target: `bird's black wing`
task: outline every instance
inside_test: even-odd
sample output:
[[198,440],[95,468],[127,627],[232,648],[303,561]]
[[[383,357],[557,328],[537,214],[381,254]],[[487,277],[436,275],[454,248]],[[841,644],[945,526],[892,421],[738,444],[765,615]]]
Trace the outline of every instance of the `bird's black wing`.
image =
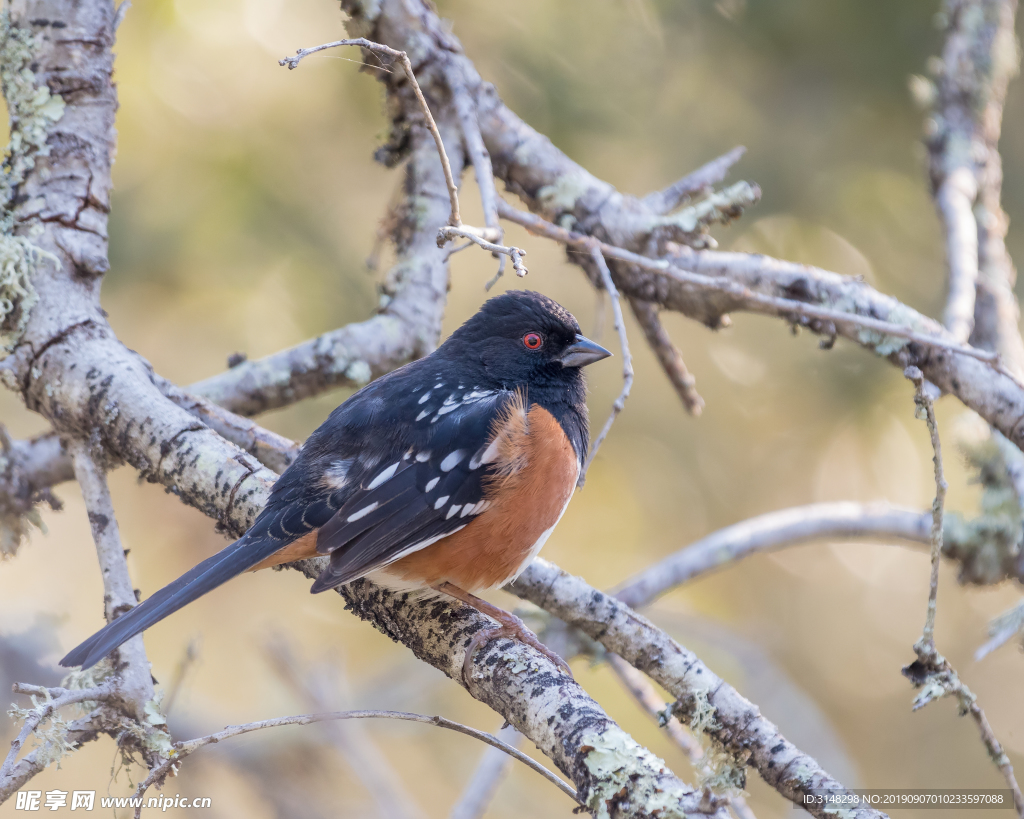
[[385,458],[378,458],[371,468],[360,468],[359,482],[338,511],[318,532],[318,552],[332,555],[330,565],[316,581],[311,591],[319,592],[366,575],[463,528],[489,505],[485,497],[487,478],[493,472],[497,449],[490,446],[497,420],[512,410],[521,397],[515,392],[482,390],[458,386],[454,389],[433,389],[416,399],[411,434],[405,436],[402,448]]

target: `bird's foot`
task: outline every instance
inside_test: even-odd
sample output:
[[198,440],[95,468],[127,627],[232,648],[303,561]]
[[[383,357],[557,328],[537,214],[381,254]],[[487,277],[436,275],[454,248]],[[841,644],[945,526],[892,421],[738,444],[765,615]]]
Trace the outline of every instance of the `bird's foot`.
[[514,639],[535,649],[561,668],[572,679],[573,674],[569,666],[563,658],[543,644],[518,616],[501,610],[501,618],[495,617],[500,623],[496,627],[482,629],[475,634],[466,650],[463,666],[463,681],[468,685],[471,679],[473,659],[477,650],[493,639],[504,637]]
[[492,639],[507,637],[517,640],[533,648],[561,667],[569,677],[573,677],[572,671],[562,657],[544,645],[519,617],[496,606],[448,582],[442,582],[432,588],[461,601],[498,622],[497,627],[481,629],[473,636],[466,650],[462,672],[464,683],[468,686],[472,676],[472,662],[476,651]]

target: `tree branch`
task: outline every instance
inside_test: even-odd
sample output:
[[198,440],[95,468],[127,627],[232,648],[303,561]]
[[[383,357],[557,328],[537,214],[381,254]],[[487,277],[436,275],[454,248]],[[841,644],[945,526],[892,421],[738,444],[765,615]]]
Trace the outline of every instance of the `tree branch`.
[[[817,762],[784,738],[777,727],[762,716],[758,708],[717,676],[699,658],[620,601],[538,557],[508,590],[577,628],[643,672],[678,699],[672,711],[698,734],[704,733],[735,757],[737,765],[752,765],[770,786],[820,819],[830,819],[823,806],[803,804],[802,797],[815,791],[846,792],[844,786],[825,772]],[[849,812],[849,819],[880,819],[884,814],[861,806]]]
[[609,294],[614,318],[614,326],[619,339],[623,371],[623,388],[614,402],[609,416],[602,429],[592,443],[586,463],[582,467],[577,485],[583,487],[587,472],[601,445],[607,436],[618,414],[623,410],[630,393],[634,377],[631,355],[619,295],[601,250],[597,243],[591,243],[589,249],[591,257],[597,269],[603,289]]
[[707,163],[661,191],[654,192],[643,198],[642,203],[652,212],[659,215],[670,213],[693,196],[708,193],[714,185],[724,180],[733,166],[746,154],[746,147],[737,146],[725,154]]
[[657,562],[618,586],[609,593],[633,609],[646,606],[659,596],[699,575],[713,571],[751,554],[812,540],[842,538],[898,538],[920,543],[929,543],[929,515],[923,512],[895,507],[886,503],[833,502],[800,506],[772,512],[737,523],[712,533]]
[[696,389],[694,376],[688,370],[681,353],[675,345],[661,323],[656,307],[651,303],[630,297],[629,302],[634,315],[641,327],[650,346],[674,388],[682,401],[687,412],[696,417],[703,411],[704,401]]
[[[175,743],[173,756],[160,767],[153,770],[138,787],[134,796],[140,799],[151,785],[165,778],[185,758],[203,747],[241,735],[268,728],[296,725],[306,725],[325,721],[359,719],[386,719],[417,722],[436,726],[469,736],[497,748],[538,773],[561,790],[573,800],[577,800],[576,792],[556,776],[517,749],[506,744],[494,736],[439,716],[429,716],[406,712],[375,710],[353,710],[347,711],[281,717],[228,727],[214,734]],[[141,805],[136,809],[135,818],[139,819],[142,809]]]
[[926,389],[923,376],[917,368],[910,367],[906,372],[907,377],[915,386],[915,403],[928,428],[932,447],[936,493],[932,509],[931,548],[931,571],[926,619],[921,637],[913,647],[918,659],[904,668],[903,673],[920,692],[913,703],[915,712],[937,698],[952,696],[958,700],[961,716],[970,714],[977,724],[984,745],[994,763],[1003,775],[1013,795],[1015,808],[1019,816],[1024,816],[1024,796],[1016,780],[1012,765],[996,737],[984,712],[978,704],[976,696],[962,681],[953,667],[937,650],[935,639],[939,563],[942,550],[944,509],[947,484],[944,477],[941,444],[932,400]]

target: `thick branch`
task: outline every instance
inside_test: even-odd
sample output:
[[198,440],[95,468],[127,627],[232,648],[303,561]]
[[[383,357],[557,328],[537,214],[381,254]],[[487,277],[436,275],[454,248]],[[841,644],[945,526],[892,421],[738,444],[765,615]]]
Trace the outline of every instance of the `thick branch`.
[[[816,761],[784,738],[776,726],[760,715],[759,709],[717,676],[701,660],[626,605],[540,558],[535,560],[509,590],[579,629],[649,676],[678,699],[674,712],[685,722],[707,734],[741,762],[755,767],[765,781],[785,797],[802,806],[802,796],[818,790],[842,792],[846,789],[824,771]],[[877,819],[885,814],[864,807],[849,811],[849,819]],[[810,813],[823,819],[831,817],[822,807],[811,806]]]
[[[614,817],[690,816],[699,813],[701,794],[678,780],[660,761],[626,734],[577,683],[546,657],[522,643],[502,638],[488,642],[474,657],[468,689],[473,696],[493,708],[534,743],[575,783],[581,802],[593,812]],[[461,673],[469,637],[490,622],[470,607],[445,599],[411,600],[408,595],[396,595],[363,579],[337,589],[357,616],[369,621],[388,636],[409,646],[418,658],[433,665],[459,684],[466,684]],[[290,564],[311,578],[318,576],[323,566],[323,559]]]

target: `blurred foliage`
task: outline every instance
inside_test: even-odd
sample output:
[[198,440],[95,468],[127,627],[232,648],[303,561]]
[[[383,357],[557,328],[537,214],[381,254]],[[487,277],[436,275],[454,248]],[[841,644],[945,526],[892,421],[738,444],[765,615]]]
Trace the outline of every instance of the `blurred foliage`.
[[[724,247],[762,251],[858,276],[935,316],[945,295],[941,239],[925,181],[920,115],[912,106],[905,85],[941,47],[933,19],[939,0],[561,0],[444,0],[439,6],[481,71],[513,109],[591,171],[630,193],[645,194],[739,143],[750,150],[733,175],[762,185],[763,203],[717,236]],[[292,73],[276,65],[285,53],[343,36],[342,15],[328,0],[149,0],[130,9],[118,37],[119,140],[104,303],[121,338],[182,385],[219,371],[235,350],[258,357],[373,312],[376,280],[363,263],[398,176],[371,159],[386,129],[374,70],[359,72],[354,51],[318,54]],[[708,404],[699,421],[687,416],[633,327],[637,377],[632,399],[544,555],[604,588],[715,528],[776,508],[819,500],[884,498],[924,509],[933,495],[926,430],[913,416],[912,390],[892,367],[841,341],[830,353],[776,321],[740,315],[731,330],[714,334],[677,316],[665,317]],[[911,715],[912,692],[899,672],[923,623],[928,572],[925,554],[892,545],[814,544],[752,559],[665,597],[651,615],[754,700],[796,742],[852,787],[1001,786],[973,730],[946,702]],[[269,669],[260,648],[269,629],[289,634],[305,658],[347,657],[353,705],[436,712],[493,730],[495,715],[324,597],[311,598],[300,576],[268,572],[237,580],[153,629],[146,638],[157,679],[169,683],[191,637],[202,634],[203,648],[176,701],[170,725],[179,737],[305,709]],[[213,797],[211,816],[373,816],[372,802],[317,730],[308,727],[238,739],[193,758],[166,792]],[[69,502],[0,574],[0,664],[47,665],[101,624],[101,588],[83,508],[72,485],[57,490]],[[959,590],[946,566],[939,598],[938,645],[976,692],[1018,767],[1024,760],[1024,718],[1017,693],[1023,658],[1011,647],[976,666],[969,660],[989,618],[1017,600],[1014,589]],[[223,545],[206,519],[122,469],[114,486],[135,583],[147,595]],[[419,727],[384,724],[368,728],[432,818],[445,816],[482,750],[468,740]],[[560,249],[512,229],[509,240],[529,249],[530,285],[559,299],[594,328],[596,297]],[[685,761],[631,703],[604,668],[577,664],[577,677],[626,728],[691,780]],[[128,792],[125,776],[109,785],[113,744],[104,740],[37,778],[35,787]],[[496,800],[491,817],[569,817],[569,806],[530,772],[516,768]],[[1005,204],[1012,218],[1024,213],[1024,91],[1012,85],[1004,125]],[[455,257],[448,331],[478,308],[493,262],[473,249]],[[262,422],[289,436],[304,438],[346,394],[340,392],[267,416]],[[972,513],[978,497],[952,447],[946,447],[951,508]],[[616,365],[592,371],[592,415],[601,422],[619,387]],[[44,428],[11,394],[2,394],[0,416],[16,436]],[[752,806],[762,819],[792,810],[751,775]],[[481,220],[468,176],[463,206],[468,220]],[[963,410],[947,399],[938,408],[944,430]],[[1010,251],[1024,260],[1024,238],[1011,230]]]

